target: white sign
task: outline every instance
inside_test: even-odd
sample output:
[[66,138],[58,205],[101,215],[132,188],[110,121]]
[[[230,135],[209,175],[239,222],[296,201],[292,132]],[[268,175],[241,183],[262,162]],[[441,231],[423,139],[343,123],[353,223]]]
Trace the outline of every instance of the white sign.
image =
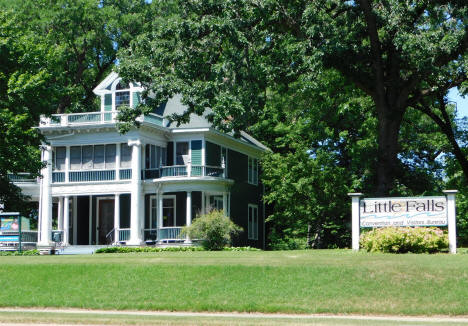
[[383,198],[365,198],[360,201],[360,227],[385,227],[392,226],[396,227],[401,226],[443,226],[447,225],[447,201],[445,196],[439,196],[435,197],[425,197]]

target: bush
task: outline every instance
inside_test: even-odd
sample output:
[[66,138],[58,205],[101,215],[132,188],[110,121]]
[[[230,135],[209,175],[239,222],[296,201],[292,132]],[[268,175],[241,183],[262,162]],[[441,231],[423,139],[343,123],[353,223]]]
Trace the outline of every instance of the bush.
[[233,223],[230,219],[226,217],[222,211],[218,210],[213,210],[207,214],[202,215],[195,219],[192,225],[183,229],[183,234],[187,234],[192,239],[200,239],[203,247],[207,250],[222,250],[223,248],[231,243],[231,237],[241,232],[242,228]]
[[397,228],[389,227],[384,228],[378,228],[362,234],[360,240],[360,244],[362,248],[369,252],[403,253],[430,253],[439,252],[448,249],[448,237],[446,233],[439,228],[431,227],[432,228],[424,227],[419,228],[403,227]]
[[0,251],[0,256],[35,256],[40,254],[38,250],[34,249],[35,250],[28,250],[20,252],[16,251]]
[[193,246],[185,247],[179,246],[181,247],[112,247],[100,248],[95,251],[96,254],[105,253],[131,253],[152,252],[179,252],[200,251],[204,251],[204,248],[200,247]]

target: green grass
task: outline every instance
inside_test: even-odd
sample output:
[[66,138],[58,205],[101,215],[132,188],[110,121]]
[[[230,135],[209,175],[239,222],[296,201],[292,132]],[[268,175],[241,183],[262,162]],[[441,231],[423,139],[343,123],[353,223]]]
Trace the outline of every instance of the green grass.
[[99,309],[118,309],[201,311],[257,311],[262,312],[421,315],[468,315],[466,300],[468,293],[468,254],[454,255],[443,254],[431,255],[402,255],[355,253],[345,250],[324,250],[320,251],[247,252],[177,252],[122,254],[103,254],[87,256],[0,257],[0,306],[49,307],[69,307]]

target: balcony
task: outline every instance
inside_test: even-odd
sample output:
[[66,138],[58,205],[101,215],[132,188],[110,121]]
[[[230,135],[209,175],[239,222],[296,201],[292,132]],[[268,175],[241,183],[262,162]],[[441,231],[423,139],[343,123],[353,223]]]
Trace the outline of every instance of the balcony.
[[[108,181],[112,181],[116,180],[116,170],[112,169],[107,170],[78,170],[66,172],[54,171],[52,174],[52,183],[62,183],[66,181],[65,174],[68,173],[68,182],[72,183],[79,182],[89,182]],[[131,169],[118,169],[119,180],[130,180],[132,176],[132,172]]]
[[[43,127],[75,126],[88,125],[111,124],[117,122],[118,111],[108,111],[106,112],[89,112],[83,113],[61,114],[55,114],[49,117],[41,116],[40,121],[40,126]],[[138,118],[140,122],[145,122],[156,125],[160,126],[164,126],[164,119],[163,117],[153,113]]]
[[214,166],[198,165],[177,165],[173,166],[164,166],[160,168],[152,169],[146,169],[142,171],[142,179],[155,179],[160,178],[183,177],[209,177],[224,178],[225,176],[223,167]]

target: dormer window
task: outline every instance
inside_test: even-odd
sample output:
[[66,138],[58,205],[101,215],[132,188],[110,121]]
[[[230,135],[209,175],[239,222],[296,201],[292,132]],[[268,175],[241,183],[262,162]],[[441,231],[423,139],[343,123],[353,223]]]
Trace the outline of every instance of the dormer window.
[[115,97],[115,107],[117,108],[121,106],[130,106],[130,94],[129,85],[125,84],[122,80],[117,84],[116,88]]

